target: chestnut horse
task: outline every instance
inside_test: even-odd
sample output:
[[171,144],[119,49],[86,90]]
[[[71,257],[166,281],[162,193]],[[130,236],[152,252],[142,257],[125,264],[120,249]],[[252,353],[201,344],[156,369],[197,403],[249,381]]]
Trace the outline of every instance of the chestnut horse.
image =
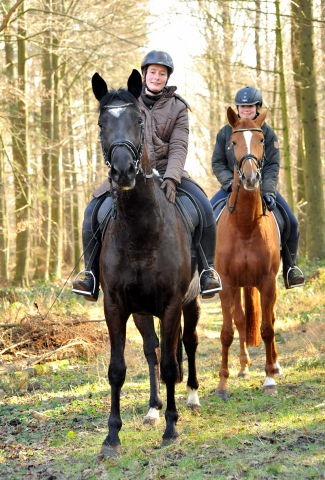
[[[228,361],[229,349],[234,338],[233,319],[239,333],[240,347],[240,377],[248,377],[250,361],[247,349],[248,345],[255,346],[259,345],[261,335],[265,344],[266,354],[266,379],[262,389],[266,393],[275,393],[277,389],[274,377],[274,373],[281,373],[277,358],[277,353],[274,334],[276,291],[276,280],[280,265],[280,253],[279,236],[273,214],[265,212],[261,195],[261,186],[264,155],[264,136],[261,128],[267,115],[267,111],[258,116],[256,120],[242,119],[229,107],[227,113],[229,123],[233,130],[230,146],[234,153],[234,181],[233,190],[225,208],[221,215],[218,223],[215,267],[222,280],[223,289],[219,293],[221,301],[223,317],[223,324],[221,332],[222,354],[222,364],[219,373],[220,380],[215,393],[225,401],[229,396],[227,381],[229,376]],[[241,302],[241,287],[244,287],[245,314]],[[260,329],[260,305],[262,312],[262,321]]]
[[184,315],[184,328],[183,341],[188,357],[189,375],[187,384],[189,391],[188,405],[200,407],[197,393],[198,385],[195,366],[195,354],[198,343],[196,331],[200,309],[197,267],[192,262],[190,240],[181,217],[173,204],[169,202],[160,186],[158,175],[152,171],[144,146],[144,126],[137,99],[141,95],[142,81],[140,73],[134,69],[128,80],[128,90],[123,89],[108,91],[106,83],[97,73],[92,78],[93,93],[99,102],[99,125],[104,158],[110,170],[110,179],[116,187],[116,213],[110,221],[103,242],[100,259],[100,279],[104,296],[104,310],[110,338],[111,354],[108,376],[111,389],[111,409],[108,423],[109,433],[102,446],[102,452],[106,456],[115,456],[121,452],[119,433],[122,426],[120,411],[120,393],[125,380],[126,368],[124,355],[127,321],[131,313],[144,340],[144,349],[149,365],[151,386],[150,409],[146,418],[151,423],[158,419],[162,404],[159,392],[158,377],[158,361],[155,349],[159,346],[153,323],[153,316],[160,318],[161,340],[161,376],[167,387],[166,427],[163,437],[163,446],[178,438],[176,427],[178,416],[175,403],[175,383],[181,380],[182,367],[177,351],[180,333],[182,310]]

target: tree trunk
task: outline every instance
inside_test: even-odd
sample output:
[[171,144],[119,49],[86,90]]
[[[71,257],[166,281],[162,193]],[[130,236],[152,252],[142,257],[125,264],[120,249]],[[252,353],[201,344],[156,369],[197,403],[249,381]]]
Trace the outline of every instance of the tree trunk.
[[299,42],[299,24],[296,20],[300,13],[297,4],[292,2],[291,5],[291,11],[292,15],[291,20],[291,54],[296,103],[298,116],[297,135],[297,206],[300,236],[299,249],[300,255],[305,255],[307,250],[306,227],[306,205],[304,205],[305,201],[305,188],[304,169],[305,165],[303,135],[301,103],[301,89],[300,66],[300,59],[299,55],[300,49]]
[[289,126],[287,106],[286,88],[283,53],[282,31],[281,24],[279,0],[275,0],[276,12],[276,40],[278,53],[278,57],[280,76],[280,94],[282,118],[283,136],[283,144],[284,162],[285,176],[287,199],[291,209],[295,214],[295,207],[293,187],[291,162],[289,138]]
[[13,153],[15,173],[14,180],[16,199],[15,203],[16,211],[16,226],[17,230],[16,243],[16,261],[14,279],[14,283],[20,285],[24,286],[28,285],[29,280],[28,269],[29,271],[30,229],[30,197],[29,174],[28,135],[28,106],[26,96],[26,82],[27,78],[26,65],[26,32],[25,25],[26,17],[19,19],[18,28],[18,87],[20,91],[17,101],[18,113],[17,111],[16,130],[14,137]]
[[[62,256],[62,170],[62,149],[60,144],[61,138],[61,120],[60,87],[60,79],[59,58],[57,54],[53,52],[52,57],[52,65],[54,73],[54,86],[53,131],[53,143],[51,161],[52,197],[51,212],[52,228],[51,226],[50,257],[50,274],[53,278],[57,279],[61,277]],[[58,42],[55,38],[52,45],[58,46]]]
[[260,29],[260,8],[261,10],[260,0],[255,0],[256,11],[255,22],[255,42],[254,40],[255,46],[256,58],[257,78],[260,76],[261,72],[261,56],[260,35],[259,37]]
[[8,267],[7,256],[8,240],[6,220],[6,207],[5,184],[4,156],[2,140],[2,136],[1,134],[0,151],[0,281],[8,280]]
[[[81,255],[80,240],[80,232],[82,227],[79,223],[79,210],[78,193],[77,170],[75,155],[75,149],[74,134],[72,124],[72,120],[73,114],[71,98],[69,94],[68,98],[69,104],[69,114],[67,119],[69,136],[69,153],[70,163],[72,171],[72,193],[73,215],[73,231],[74,253],[74,265],[76,265]],[[80,270],[80,265],[76,266],[76,271]]]
[[46,47],[46,51],[44,51],[42,61],[42,74],[43,92],[41,110],[42,151],[41,162],[42,160],[42,197],[41,202],[42,220],[40,246],[38,250],[37,261],[36,265],[35,278],[47,279],[49,275],[50,245],[51,209],[50,198],[51,200],[51,155],[52,133],[52,113],[53,105],[52,82],[51,36],[51,32],[45,29],[44,36],[44,44]]
[[317,99],[317,88],[315,64],[314,38],[313,25],[309,19],[313,18],[313,4],[312,0],[299,0],[300,16],[305,18],[301,21],[300,36],[300,50],[301,54],[300,58],[301,64],[300,68],[302,89],[301,96],[302,118],[304,132],[305,154],[305,181],[307,208],[307,240],[308,254],[310,259],[325,257],[324,228],[324,203],[322,169],[322,165],[320,145],[320,132]]

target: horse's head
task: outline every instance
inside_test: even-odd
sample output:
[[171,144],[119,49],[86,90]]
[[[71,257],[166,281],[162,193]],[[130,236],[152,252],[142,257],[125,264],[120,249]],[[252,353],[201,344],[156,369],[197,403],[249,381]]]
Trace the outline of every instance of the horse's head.
[[144,131],[143,122],[137,99],[140,96],[142,88],[142,81],[140,73],[134,69],[128,80],[128,89],[112,90],[108,91],[106,82],[102,79],[98,73],[95,73],[92,79],[92,85],[94,94],[99,103],[99,117],[98,124],[100,128],[100,133],[103,152],[106,164],[110,167],[110,175],[119,188],[124,189],[132,189],[135,185],[135,177],[137,172],[140,167],[144,137]]
[[264,136],[261,128],[267,115],[268,111],[263,112],[254,120],[246,118],[240,119],[230,106],[227,111],[228,121],[233,130],[230,147],[233,148],[234,156],[234,165],[238,173],[239,179],[243,182],[245,190],[256,190],[259,186],[261,178],[264,153]]

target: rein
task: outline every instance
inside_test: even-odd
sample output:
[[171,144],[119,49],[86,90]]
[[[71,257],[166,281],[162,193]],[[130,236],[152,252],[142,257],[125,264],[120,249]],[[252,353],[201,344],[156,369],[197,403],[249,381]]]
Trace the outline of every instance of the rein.
[[[231,214],[235,211],[237,211],[236,206],[238,198],[240,185],[242,182],[242,174],[241,170],[245,164],[248,159],[254,160],[253,161],[261,178],[260,181],[260,193],[262,205],[263,212],[261,216],[268,216],[266,213],[266,206],[263,200],[262,193],[262,172],[264,164],[265,154],[265,146],[263,142],[263,150],[262,161],[256,155],[252,154],[246,154],[242,156],[239,162],[237,160],[234,151],[234,144],[232,147],[233,163],[236,168],[239,178],[236,189],[236,195],[234,205],[232,206],[229,205],[229,197],[227,197],[226,203],[228,212]],[[258,131],[263,133],[262,128],[245,128],[243,129],[239,129],[233,130],[232,134],[241,132],[250,131]]]
[[[142,120],[141,126],[140,143],[138,149],[131,141],[124,139],[118,139],[113,142],[107,151],[104,146],[102,134],[102,129],[99,133],[100,139],[104,160],[106,165],[111,169],[111,164],[114,153],[118,147],[124,146],[131,152],[135,166],[137,175],[140,171],[143,175],[145,180],[153,177],[153,173],[146,175],[146,171],[142,168],[141,163],[143,153],[144,135],[144,123]],[[136,105],[132,103],[128,103],[120,105],[108,105],[101,108],[107,109],[115,109],[127,107]],[[112,186],[112,180],[109,174],[109,180],[111,188],[111,192],[112,198],[116,198],[115,197]]]

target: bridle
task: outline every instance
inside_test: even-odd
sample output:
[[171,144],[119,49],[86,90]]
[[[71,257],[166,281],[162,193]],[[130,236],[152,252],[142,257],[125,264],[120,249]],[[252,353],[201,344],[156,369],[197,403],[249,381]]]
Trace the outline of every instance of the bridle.
[[[257,169],[257,171],[260,175],[260,192],[262,203],[263,212],[262,216],[267,216],[266,211],[266,206],[263,200],[262,193],[262,172],[264,164],[265,156],[265,145],[263,141],[263,152],[262,159],[260,159],[255,155],[251,153],[246,154],[242,156],[239,162],[237,161],[234,150],[234,145],[232,146],[233,164],[237,171],[239,178],[236,189],[236,195],[234,205],[232,206],[229,205],[229,196],[226,201],[228,213],[232,213],[237,210],[236,206],[238,198],[240,185],[243,181],[242,174],[243,176],[242,170],[247,160],[249,159],[253,161]],[[262,128],[246,128],[240,129],[233,130],[232,134],[247,131],[258,131],[263,133]]]
[[[152,178],[154,174],[146,175],[146,169],[143,169],[141,162],[143,153],[144,135],[144,124],[143,119],[140,125],[141,129],[139,146],[137,147],[130,141],[126,139],[118,139],[113,142],[110,146],[108,150],[106,150],[103,141],[102,132],[101,128],[99,133],[100,139],[104,160],[106,165],[111,169],[112,159],[115,152],[118,147],[124,146],[131,152],[136,171],[136,176],[139,172],[143,174],[145,181],[149,178]],[[115,109],[127,107],[132,106],[138,108],[134,103],[127,103],[120,105],[108,105],[101,108],[110,109]],[[111,191],[112,198],[114,198],[114,192],[112,186],[112,179],[109,171],[109,176],[108,178],[110,183]]]

